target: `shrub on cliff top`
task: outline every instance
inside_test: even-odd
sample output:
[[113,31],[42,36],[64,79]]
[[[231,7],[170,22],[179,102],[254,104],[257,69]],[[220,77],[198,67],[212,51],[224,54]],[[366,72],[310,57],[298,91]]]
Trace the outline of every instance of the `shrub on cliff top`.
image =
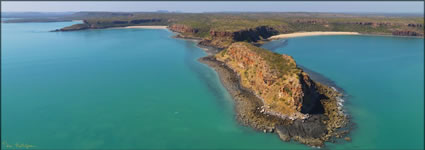
[[282,54],[275,53],[270,51],[253,45],[249,43],[243,42],[238,42],[233,44],[236,44],[243,45],[249,49],[256,53],[262,58],[269,64],[271,69],[279,73],[278,75],[281,76],[287,73],[288,73],[294,69],[296,69],[296,65],[293,64],[288,60],[283,57]]

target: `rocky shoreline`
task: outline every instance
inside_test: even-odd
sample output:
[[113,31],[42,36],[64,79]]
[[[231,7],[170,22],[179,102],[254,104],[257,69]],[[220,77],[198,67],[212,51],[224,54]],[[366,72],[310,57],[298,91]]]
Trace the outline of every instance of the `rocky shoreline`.
[[[236,118],[242,125],[249,126],[259,131],[267,133],[277,133],[283,141],[288,141],[293,140],[311,146],[319,147],[324,146],[324,142],[328,141],[335,142],[334,138],[340,138],[345,136],[349,133],[349,128],[343,128],[348,126],[349,121],[345,114],[342,113],[342,107],[338,105],[338,98],[343,95],[319,83],[320,92],[329,99],[321,100],[325,108],[325,114],[314,114],[306,119],[297,119],[293,120],[287,119],[283,119],[280,117],[264,113],[262,101],[254,94],[249,90],[241,87],[238,75],[224,63],[217,60],[212,56],[205,56],[207,57],[200,58],[199,61],[213,68],[217,72],[222,83],[233,98],[235,102]],[[347,136],[346,141],[351,140]]]
[[243,125],[250,126],[257,130],[265,132],[273,132],[277,123],[281,120],[279,117],[263,114],[261,111],[261,106],[263,105],[261,101],[255,94],[248,90],[240,86],[239,82],[239,78],[234,71],[221,62],[216,60],[213,56],[207,56],[199,59],[200,62],[206,64],[215,70],[219,75],[220,80],[229,93],[233,98],[235,102],[236,112],[236,119]]

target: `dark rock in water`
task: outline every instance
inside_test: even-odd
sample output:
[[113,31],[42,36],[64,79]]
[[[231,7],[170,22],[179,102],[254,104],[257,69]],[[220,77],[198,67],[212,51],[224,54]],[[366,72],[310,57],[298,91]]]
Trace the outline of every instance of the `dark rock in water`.
[[283,140],[287,142],[288,138],[299,136],[297,137],[308,138],[319,138],[323,136],[328,133],[327,132],[326,125],[321,121],[327,117],[323,115],[312,115],[311,117],[305,120],[301,120],[299,119],[295,120],[292,124],[284,125],[277,125],[276,130],[279,135],[282,139]]
[[290,141],[291,138],[290,134],[288,130],[289,129],[283,126],[277,126],[276,129],[276,131],[279,136],[281,140],[286,141]]

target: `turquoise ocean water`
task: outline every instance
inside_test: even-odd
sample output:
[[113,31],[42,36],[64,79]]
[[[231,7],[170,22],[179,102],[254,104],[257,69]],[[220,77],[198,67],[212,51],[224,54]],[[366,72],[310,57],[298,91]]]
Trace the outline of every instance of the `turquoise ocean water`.
[[[210,68],[196,61],[206,54],[192,42],[171,38],[174,34],[167,30],[121,29],[92,30],[72,32],[47,32],[76,22],[62,22],[60,23],[38,23],[2,24],[2,59],[2,104],[2,142],[12,145],[17,143],[34,145],[36,149],[58,149],[62,148],[75,149],[203,149],[207,148],[240,149],[311,149],[306,146],[292,142],[288,143],[281,142],[275,134],[264,134],[239,125],[234,118],[233,102],[219,81],[217,74]],[[351,96],[345,103],[358,126],[353,132],[353,143],[330,144],[329,148],[370,148],[403,147],[408,146],[415,148],[423,147],[423,127],[423,95],[423,39],[376,37],[329,36],[291,39],[286,47],[278,46],[284,52],[293,55],[298,63],[333,80]],[[323,45],[324,41],[329,40],[329,46],[336,46],[333,50],[315,46],[315,40]],[[353,46],[360,44],[364,47],[345,49],[337,49],[346,46],[342,42],[350,40]],[[315,51],[309,51],[306,42],[311,44]],[[383,48],[374,51],[375,45]],[[356,61],[357,56],[363,58]]]
[[30,144],[39,149],[58,149],[62,148],[79,149],[102,149],[106,148],[119,149],[150,149],[227,148],[268,148],[273,149],[285,147],[298,148],[306,147],[295,143],[281,143],[276,134],[264,134],[239,125],[235,121],[232,100],[220,83],[217,74],[207,66],[197,62],[198,58],[206,55],[202,49],[196,47],[195,43],[180,39],[171,38],[174,34],[167,30],[121,29],[94,30],[71,32],[46,32],[48,31],[73,24],[73,22],[63,23],[36,23],[2,24],[2,140],[10,144]]
[[355,128],[352,132],[352,142],[348,143],[328,146],[331,148],[345,148],[352,149],[356,148],[369,149],[423,149],[424,143],[424,38],[418,38],[390,37],[376,36],[314,36],[312,37],[303,37],[274,41],[263,45],[263,47],[276,52],[291,55],[296,60],[297,64],[316,72],[333,81],[333,83],[344,90],[346,95],[345,105],[348,112],[352,117],[352,120],[356,123]]

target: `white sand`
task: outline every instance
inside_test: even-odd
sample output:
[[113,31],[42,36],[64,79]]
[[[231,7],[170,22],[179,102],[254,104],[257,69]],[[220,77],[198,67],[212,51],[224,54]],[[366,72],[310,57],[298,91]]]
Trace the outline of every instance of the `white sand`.
[[359,33],[357,32],[322,32],[318,31],[316,32],[301,32],[286,34],[281,34],[270,37],[267,39],[277,39],[288,38],[297,37],[310,36],[327,35],[359,35]]
[[114,29],[128,29],[132,28],[145,29],[167,29],[167,26],[129,26],[125,27],[118,27]]

